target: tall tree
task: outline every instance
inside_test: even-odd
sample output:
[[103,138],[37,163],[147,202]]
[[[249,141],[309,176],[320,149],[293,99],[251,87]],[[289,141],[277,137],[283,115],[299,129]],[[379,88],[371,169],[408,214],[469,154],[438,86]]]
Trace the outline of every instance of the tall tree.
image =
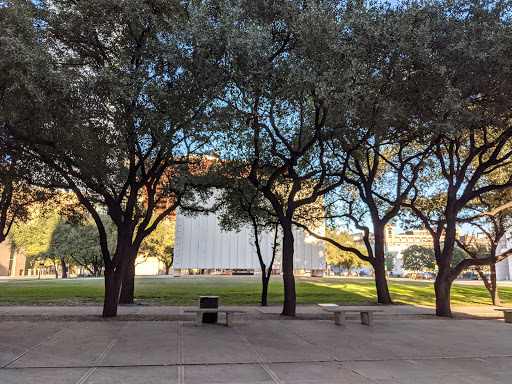
[[5,126],[9,115],[16,115],[22,124],[34,117],[25,114],[27,104],[40,108],[43,102],[51,102],[55,100],[50,89],[41,89],[33,84],[25,69],[29,66],[40,76],[44,78],[45,60],[40,48],[34,42],[35,35],[30,20],[31,11],[30,6],[23,4],[12,10],[13,2],[7,1],[0,8],[0,146],[0,243],[5,240],[14,224],[25,222],[31,218],[31,212],[40,208],[41,204],[52,197],[52,193],[30,185],[28,181],[36,179],[41,167],[17,148],[14,139]]
[[[511,146],[512,132],[510,121],[512,67],[508,53],[512,47],[512,42],[509,37],[511,6],[509,2],[482,1],[469,4],[464,1],[448,1],[441,4],[439,16],[432,30],[431,46],[433,50],[432,64],[442,69],[438,81],[446,87],[441,93],[431,122],[432,132],[431,141],[434,146],[429,184],[415,188],[415,194],[408,206],[430,232],[434,240],[434,249],[439,271],[435,284],[436,298],[436,315],[441,316],[451,316],[450,293],[452,282],[463,270],[472,265],[486,265],[491,262],[490,258],[480,259],[466,258],[455,266],[451,266],[457,234],[456,226],[463,217],[463,210],[473,201],[494,191],[504,190],[512,185],[510,169],[512,154]],[[482,180],[491,172],[503,172],[508,177],[483,185]]]
[[[496,268],[496,263],[508,257],[509,253],[505,252],[500,255],[497,254],[499,242],[510,230],[512,222],[512,209],[510,208],[511,196],[510,197],[511,189],[504,191],[495,191],[479,197],[468,209],[468,213],[464,221],[469,222],[483,234],[486,241],[482,244],[476,236],[465,236],[463,239],[457,240],[457,244],[471,257],[475,259],[490,258],[492,262],[489,264],[490,274],[490,278],[488,279],[481,266],[475,266],[475,268],[491,296],[493,305],[500,305],[500,301],[497,283]],[[491,179],[498,177],[502,178],[507,176],[500,174],[491,174],[487,177]]]
[[[399,214],[403,202],[408,199],[432,150],[432,145],[422,139],[423,131],[431,117],[431,109],[437,97],[439,85],[435,83],[438,73],[429,64],[431,60],[429,45],[431,37],[429,33],[432,11],[429,6],[405,5],[393,8],[388,4],[354,6],[347,25],[352,43],[351,57],[359,69],[354,75],[354,92],[351,96],[352,109],[350,115],[334,109],[330,117],[333,125],[350,127],[331,137],[328,153],[338,170],[342,182],[339,188],[326,198],[327,216],[337,220],[343,220],[362,232],[366,255],[353,248],[337,243],[342,250],[350,250],[374,266],[378,303],[391,304],[391,299],[386,281],[385,240],[384,232],[387,224]],[[426,67],[430,69],[419,74],[418,69]]]
[[[105,271],[105,295],[103,317],[116,316],[120,291],[123,285],[122,302],[133,301],[133,279],[136,255],[142,241],[180,203],[187,191],[190,173],[191,154],[204,150],[209,139],[204,122],[209,110],[211,93],[218,85],[218,77],[212,67],[217,57],[200,41],[190,39],[197,31],[192,6],[176,1],[70,1],[39,2],[37,38],[33,44],[39,43],[50,78],[54,78],[61,96],[58,101],[65,111],[43,110],[50,123],[36,119],[27,123],[16,115],[6,116],[3,124],[28,153],[47,164],[49,168],[60,176],[62,185],[72,190],[91,215],[98,228]],[[114,252],[110,252],[105,224],[100,214],[103,205],[116,227],[117,244]],[[29,69],[30,81],[37,82],[37,75]],[[38,110],[33,110],[34,117],[43,114]],[[8,11],[17,12],[14,5]]]
[[[329,132],[328,117],[330,108],[347,109],[346,85],[352,77],[352,63],[344,35],[342,10],[324,2],[265,2],[241,1],[234,4],[230,2],[219,11],[223,16],[222,23],[229,31],[221,30],[216,34],[225,37],[223,44],[229,48],[226,61],[231,78],[223,100],[230,128],[227,147],[231,150],[241,166],[232,173],[245,176],[270,204],[280,225],[283,236],[281,241],[284,294],[283,315],[295,316],[296,298],[293,270],[294,248],[293,217],[321,202],[321,197],[334,188],[324,142]],[[334,49],[340,54],[335,60],[330,60],[329,52]],[[328,87],[336,88],[329,92]]]
[[[247,226],[252,229],[254,244],[261,270],[262,285],[261,306],[267,306],[268,286],[272,272],[278,249],[279,223],[274,212],[268,201],[247,179],[242,178],[235,181],[231,180],[223,192],[222,201],[221,228],[228,230],[235,230],[239,231],[243,226]],[[264,257],[261,244],[263,235],[273,233],[272,252],[269,258]]]

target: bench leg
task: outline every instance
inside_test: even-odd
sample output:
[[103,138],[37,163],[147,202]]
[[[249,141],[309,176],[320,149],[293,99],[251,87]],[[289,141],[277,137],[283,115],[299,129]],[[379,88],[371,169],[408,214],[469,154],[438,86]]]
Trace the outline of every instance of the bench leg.
[[365,312],[361,311],[360,314],[361,320],[361,324],[370,325],[372,325],[373,317],[373,312]]
[[198,312],[197,314],[196,312],[196,325],[197,327],[201,327],[202,323],[203,314]]
[[334,320],[336,325],[344,326],[345,325],[346,315],[344,312],[334,312]]
[[234,314],[233,312],[226,312],[226,324],[228,327],[232,327],[233,326]]
[[512,323],[512,312],[504,312],[504,318],[506,323]]

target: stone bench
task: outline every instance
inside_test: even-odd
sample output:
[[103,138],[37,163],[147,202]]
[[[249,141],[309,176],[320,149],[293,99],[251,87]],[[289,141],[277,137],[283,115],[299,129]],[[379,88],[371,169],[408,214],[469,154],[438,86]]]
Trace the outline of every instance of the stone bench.
[[360,313],[361,323],[367,325],[372,325],[373,319],[373,312],[381,312],[384,310],[378,309],[368,309],[364,308],[358,309],[346,309],[339,307],[337,308],[329,307],[327,308],[323,308],[324,311],[330,312],[334,313],[334,318],[335,324],[341,326],[345,325],[346,321],[346,314],[351,312],[352,313]]
[[495,309],[495,311],[502,311],[504,315],[505,322],[508,323],[512,323],[512,309],[508,309],[503,308],[499,309]]
[[182,311],[185,313],[196,313],[196,323],[197,327],[201,327],[202,324],[203,314],[208,313],[226,313],[226,324],[229,328],[233,325],[234,313],[246,313],[245,311],[237,310],[222,308],[200,308],[198,309],[189,309]]

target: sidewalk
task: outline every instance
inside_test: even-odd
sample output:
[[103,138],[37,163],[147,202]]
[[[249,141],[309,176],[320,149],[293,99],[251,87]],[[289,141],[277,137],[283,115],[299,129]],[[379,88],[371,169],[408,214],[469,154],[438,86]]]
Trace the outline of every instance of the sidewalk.
[[[7,315],[12,316],[38,316],[55,317],[78,316],[102,316],[102,306],[79,306],[75,307],[65,306],[0,306],[0,318]],[[159,306],[132,305],[128,306],[118,306],[118,316],[128,315],[135,321],[136,317],[159,316],[179,319],[192,317],[189,315],[183,315],[183,310],[197,307],[173,306]],[[407,316],[435,316],[435,308],[407,305],[377,306],[383,312],[374,314],[376,318],[383,318]],[[493,309],[500,307],[488,306],[453,306],[452,311],[455,316],[469,316],[498,318],[503,316]],[[270,306],[266,307],[256,306],[243,306],[241,307],[229,307],[247,311],[245,316],[255,319],[272,319],[282,311],[282,306]],[[297,306],[296,313],[298,318],[330,319],[331,315],[317,305]],[[351,305],[343,308],[351,309]]]
[[[349,318],[346,326],[336,326],[330,314],[315,306],[298,307],[296,320],[284,319],[278,315],[280,307],[243,307],[247,316],[235,316],[235,327],[225,327],[222,314],[217,324],[205,324],[200,328],[195,327],[193,317],[188,318],[181,314],[182,307],[158,307],[130,306],[120,308],[117,321],[101,320],[101,307],[0,307],[0,384],[32,383],[72,384],[113,383],[184,383],[188,384],[239,383],[265,384],[276,383],[352,384],[453,383],[510,383],[512,376],[512,324],[504,323],[502,319],[486,319],[493,307],[464,307],[464,314],[481,313],[479,319],[457,320],[430,317],[435,309],[407,306],[382,306],[382,317],[376,315],[373,326],[362,325],[356,318]],[[144,321],[145,316],[165,316],[177,319],[169,321]],[[130,316],[134,320],[124,321],[122,316]],[[87,321],[87,316],[95,316],[94,321]],[[79,321],[74,321],[73,316],[79,316]],[[15,316],[25,316],[22,321]],[[307,319],[316,316],[323,319]]]

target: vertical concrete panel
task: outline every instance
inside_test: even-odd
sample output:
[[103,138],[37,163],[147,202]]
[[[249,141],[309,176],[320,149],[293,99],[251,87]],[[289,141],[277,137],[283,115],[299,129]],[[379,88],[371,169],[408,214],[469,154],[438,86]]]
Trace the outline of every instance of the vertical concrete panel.
[[317,248],[318,246],[318,264],[317,269],[322,269],[323,271],[326,267],[326,251],[325,242],[323,241],[318,241]]
[[216,239],[215,240],[215,246],[214,250],[215,250],[214,254],[212,256],[213,263],[213,267],[211,268],[221,268],[222,262],[222,256],[224,252],[224,234],[220,229],[220,228],[219,228],[214,231]]
[[[268,260],[270,256],[268,249],[269,237],[267,232],[263,232],[262,234],[261,232],[259,238],[261,251],[264,256],[263,259],[267,267],[269,263]],[[257,261],[256,262],[259,266],[259,263],[255,245],[254,244],[254,235],[250,238],[253,240],[253,244],[252,248],[253,250],[252,255],[253,253],[253,259]]]
[[224,232],[222,233],[223,245],[223,251],[221,257],[222,263],[221,261],[221,266],[220,268],[226,269],[230,268],[230,258],[231,240],[231,236],[232,232]]
[[175,269],[179,269],[183,267],[181,267],[183,256],[183,223],[184,217],[180,214],[178,209],[176,213],[175,236],[175,240],[174,257],[173,264]]
[[310,269],[310,264],[305,258],[306,254],[304,249],[308,246],[304,242],[304,238],[303,234],[296,230],[293,230],[294,242],[294,269]]
[[230,238],[229,259],[229,263],[227,268],[236,268],[237,264],[236,262],[238,249],[238,236],[237,232],[233,231],[231,232],[230,233]]
[[220,230],[217,230],[218,228],[216,216],[209,213],[207,223],[207,232],[204,234],[206,238],[206,255],[205,268],[209,269],[213,269],[215,264],[214,263],[214,256],[216,252],[216,244],[220,234]]
[[209,220],[208,215],[199,215],[200,221],[200,225],[199,232],[201,241],[198,241],[198,252],[196,262],[196,268],[205,268],[206,263],[206,259],[208,234],[208,224]]
[[198,250],[198,243],[196,237],[197,232],[198,228],[198,219],[189,217],[186,221],[185,229],[190,233],[190,236],[186,239],[187,255],[188,262],[186,263],[185,268],[194,268],[196,263]]

